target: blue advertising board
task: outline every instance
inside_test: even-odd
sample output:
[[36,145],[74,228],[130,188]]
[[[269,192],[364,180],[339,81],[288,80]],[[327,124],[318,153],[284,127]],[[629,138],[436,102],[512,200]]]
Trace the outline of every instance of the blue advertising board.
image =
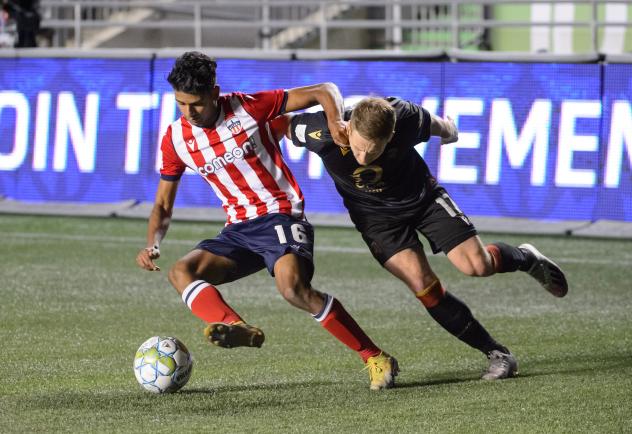
[[615,220],[632,221],[632,65],[612,64],[605,67],[603,78],[604,87],[603,104],[604,111],[602,119],[600,142],[601,153],[599,157],[602,170],[600,174],[600,182],[601,186],[595,208],[596,220],[601,218]]
[[[608,219],[632,222],[632,65],[604,65],[485,63],[437,63],[392,61],[254,60],[222,59],[218,60],[218,84],[223,92],[286,88],[328,81],[336,82],[349,105],[366,95],[396,95],[420,104],[437,115],[451,115],[460,127],[459,143],[441,147],[437,139],[416,147],[436,176],[468,215],[583,220]],[[17,200],[54,201],[111,202],[129,199],[152,202],[159,176],[158,144],[166,126],[179,115],[166,77],[174,59],[41,59],[0,59],[0,194]],[[281,148],[305,195],[307,212],[345,212],[341,202],[318,157],[284,139]],[[177,206],[221,206],[210,188],[198,175],[185,176],[179,190]]]

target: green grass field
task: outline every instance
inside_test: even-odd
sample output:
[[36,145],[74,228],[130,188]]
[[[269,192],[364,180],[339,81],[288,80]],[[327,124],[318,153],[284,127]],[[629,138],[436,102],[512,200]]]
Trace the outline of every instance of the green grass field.
[[[308,315],[289,306],[276,291],[273,280],[264,271],[221,288],[225,298],[246,319],[266,331],[266,342],[261,349],[242,348],[229,350],[209,346],[203,339],[201,322],[192,315],[166,280],[166,272],[148,273],[134,266],[136,251],[144,245],[145,221],[135,220],[13,216],[0,215],[0,314],[2,353],[0,368],[0,432],[299,432],[303,433],[432,432],[475,433],[526,432],[609,433],[632,432],[632,250],[630,241],[484,235],[486,241],[501,239],[512,244],[529,241],[564,266],[571,289],[566,299],[554,299],[524,273],[477,279],[459,274],[442,255],[429,258],[447,288],[467,302],[479,320],[519,357],[520,375],[514,379],[491,383],[478,380],[486,361],[483,356],[441,330],[402,284],[383,271],[367,252],[358,234],[352,229],[317,228],[315,287],[338,297],[379,345],[399,359],[401,370],[396,389],[376,393],[368,390],[368,377],[359,358],[335,340]],[[196,359],[192,379],[180,393],[158,396],[143,391],[134,379],[132,363],[135,350],[145,339],[157,334],[177,336],[186,343]],[[162,249],[161,267],[165,270],[200,239],[215,236],[221,225],[174,222]]]

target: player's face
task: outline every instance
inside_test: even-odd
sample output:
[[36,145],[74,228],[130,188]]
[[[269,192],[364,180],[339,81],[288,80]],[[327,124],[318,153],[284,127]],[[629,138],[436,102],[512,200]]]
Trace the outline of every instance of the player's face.
[[193,125],[200,127],[211,127],[214,123],[217,117],[217,99],[219,95],[219,88],[216,86],[211,93],[200,95],[187,93],[179,91],[175,91],[175,97],[178,107],[187,121]]
[[349,141],[350,147],[357,162],[361,165],[367,165],[371,163],[381,156],[389,139],[379,140],[368,140],[360,134],[354,129],[350,127]]

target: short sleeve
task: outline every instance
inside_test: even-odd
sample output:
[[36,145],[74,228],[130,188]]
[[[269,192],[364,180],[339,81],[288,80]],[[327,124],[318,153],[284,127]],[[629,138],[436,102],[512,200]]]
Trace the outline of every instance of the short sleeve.
[[420,111],[418,131],[417,137],[420,142],[425,142],[429,140],[431,136],[430,127],[431,123],[431,119],[430,114],[426,109],[422,107],[418,107]]
[[315,113],[302,113],[293,116],[291,123],[291,132],[292,140],[295,146],[305,147],[311,151],[318,153],[328,145],[334,143],[327,125],[327,120],[324,112],[320,111]]
[[178,156],[174,148],[171,137],[171,126],[169,126],[162,139],[161,146],[162,160],[160,170],[161,179],[169,181],[175,181],[179,180],[186,168],[186,166]]
[[422,107],[412,102],[392,97],[386,98],[392,105],[396,112],[397,123],[399,124],[396,128],[403,128],[407,130],[413,130],[418,143],[428,141],[431,135],[430,130],[431,120],[430,113]]
[[283,89],[276,89],[278,90],[267,91],[263,91],[251,94],[236,93],[235,95],[240,99],[245,110],[258,121],[262,121],[266,122],[271,120],[284,113],[287,101],[287,92]]

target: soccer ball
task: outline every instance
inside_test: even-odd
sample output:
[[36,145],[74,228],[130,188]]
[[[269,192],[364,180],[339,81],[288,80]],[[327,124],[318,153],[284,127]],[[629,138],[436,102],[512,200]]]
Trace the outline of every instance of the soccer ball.
[[134,373],[139,384],[145,389],[154,393],[169,393],[177,391],[187,383],[191,375],[193,364],[193,359],[186,347],[181,341],[174,337],[166,337],[154,336],[143,343],[136,352],[134,360]]

